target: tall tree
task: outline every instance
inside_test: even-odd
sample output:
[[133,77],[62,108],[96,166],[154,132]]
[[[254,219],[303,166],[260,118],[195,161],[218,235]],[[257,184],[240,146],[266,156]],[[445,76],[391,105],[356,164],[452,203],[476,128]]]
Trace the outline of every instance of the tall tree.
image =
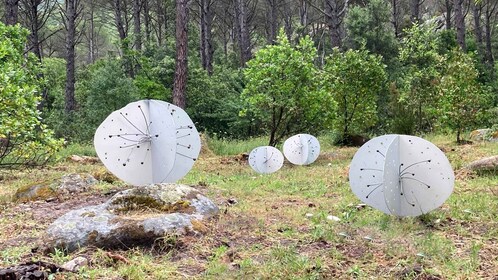
[[485,55],[487,63],[492,66],[494,65],[494,59],[492,51],[492,35],[491,33],[493,28],[493,24],[492,19],[496,16],[495,12],[498,4],[498,1],[489,0],[485,0],[485,5]]
[[127,37],[127,31],[128,31],[125,25],[125,14],[123,14],[123,2],[127,0],[112,0],[113,7],[114,13],[115,24],[118,31],[119,38],[121,43],[121,48],[123,48],[123,46],[124,42]]
[[412,23],[417,23],[420,19],[420,7],[423,1],[424,0],[410,0],[410,18]]
[[137,51],[141,51],[142,47],[141,23],[141,4],[142,4],[140,0],[133,0],[133,14],[134,34],[134,44],[135,48]]
[[399,28],[400,20],[400,11],[399,0],[391,0],[392,12],[391,11],[392,16],[392,20],[391,21],[394,29],[395,37],[399,37],[400,33],[400,26]]
[[300,24],[302,27],[306,27],[308,24],[308,11],[309,5],[307,0],[300,0],[299,11]]
[[88,0],[88,5],[87,10],[85,15],[86,17],[86,21],[88,25],[87,29],[84,34],[86,38],[88,50],[88,55],[87,62],[90,64],[95,62],[97,55],[98,51],[97,46],[98,31],[96,27],[95,10],[97,5],[96,0]]
[[162,0],[156,0],[155,10],[156,12],[156,33],[158,45],[161,46],[163,43],[164,35],[163,28],[165,29],[166,18],[164,5],[164,1]]
[[482,9],[482,4],[481,2],[477,2],[471,1],[472,7],[473,16],[474,24],[474,33],[479,54],[482,56],[484,55],[483,36],[481,21]]
[[445,2],[445,21],[446,29],[449,30],[451,29],[451,21],[452,9],[451,0],[444,0]]
[[246,62],[250,60],[252,57],[251,43],[249,30],[248,19],[249,14],[247,2],[246,0],[234,0],[235,9],[236,27],[237,34],[240,53],[240,60],[241,66],[245,66]]
[[213,0],[199,0],[200,18],[200,50],[199,48],[201,58],[202,66],[208,73],[210,75],[212,74],[213,52],[214,52],[212,40],[212,26],[213,14],[211,8],[214,2]]
[[345,19],[345,26],[348,32],[348,36],[344,43],[355,49],[365,48],[372,53],[381,55],[385,61],[388,61],[396,56],[397,41],[395,37],[394,29],[390,22],[390,12],[391,8],[389,3],[383,0],[371,0],[365,7],[355,6],[350,9]]
[[330,34],[331,43],[332,47],[342,47],[341,27],[348,3],[348,0],[344,0],[344,3],[339,0],[325,0],[325,14],[326,22],[328,26]]
[[454,0],[455,25],[457,37],[457,42],[463,51],[467,50],[466,49],[465,38],[465,19],[463,9],[463,4],[464,0]]
[[40,61],[42,57],[41,43],[48,38],[59,31],[60,31],[60,28],[45,36],[39,32],[43,29],[56,7],[55,2],[48,0],[20,0],[20,8],[21,12],[20,14],[21,20],[24,26],[28,28],[30,32],[28,38],[28,42],[29,50],[33,52],[37,56]]
[[293,31],[293,13],[292,9],[293,7],[293,3],[289,1],[289,2],[284,1],[281,6],[282,6],[282,16],[284,23],[284,30],[286,34],[288,39],[291,40],[292,35]]
[[315,5],[313,1],[307,1],[311,6],[320,12],[324,16],[325,24],[327,25],[328,29],[332,48],[337,47],[342,47],[342,27],[343,19],[345,15],[348,5],[349,0],[323,0],[323,9],[316,5]]
[[173,91],[173,104],[174,104],[181,108],[186,108],[186,89],[188,69],[188,56],[187,52],[188,46],[188,34],[187,30],[189,11],[189,7],[191,3],[191,0],[176,0],[176,54],[175,69]]
[[273,44],[275,41],[277,36],[278,30],[278,18],[277,14],[278,10],[278,4],[279,0],[266,0],[266,34],[268,44]]
[[18,21],[18,20],[19,0],[5,0],[5,13],[4,17],[5,17],[4,21],[6,25],[15,25]]
[[70,113],[76,109],[75,88],[75,59],[76,57],[75,48],[78,38],[76,29],[81,15],[82,7],[80,0],[65,0],[65,7],[61,11],[62,18],[66,33],[66,72],[65,95],[65,112]]
[[149,0],[144,0],[143,3],[143,13],[145,32],[145,41],[148,45],[150,43],[151,39],[151,31],[152,33],[151,26],[151,19],[150,8],[150,4]]

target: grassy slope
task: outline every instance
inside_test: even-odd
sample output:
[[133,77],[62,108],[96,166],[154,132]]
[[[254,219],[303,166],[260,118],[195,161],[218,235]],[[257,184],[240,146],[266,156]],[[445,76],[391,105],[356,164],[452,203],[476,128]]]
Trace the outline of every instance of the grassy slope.
[[[38,219],[33,210],[38,204],[15,205],[10,203],[0,205],[0,266],[8,266],[30,258],[40,258],[60,264],[78,255],[84,255],[92,260],[91,265],[72,278],[140,279],[205,278],[209,279],[286,278],[298,279],[331,278],[379,278],[398,279],[404,277],[411,279],[472,279],[491,278],[498,274],[498,174],[480,175],[458,172],[455,191],[442,207],[422,217],[400,219],[386,215],[369,207],[358,209],[359,200],[351,193],[347,179],[347,168],[357,148],[338,148],[327,144],[328,139],[322,138],[322,152],[319,160],[310,166],[294,166],[287,164],[278,172],[265,176],[257,175],[245,164],[230,156],[217,156],[207,152],[199,159],[194,168],[181,182],[196,185],[219,205],[222,211],[218,219],[207,223],[207,228],[202,235],[177,237],[172,236],[158,241],[153,248],[136,248],[125,251],[114,251],[129,260],[128,264],[114,260],[106,251],[97,249],[83,249],[70,255],[59,253],[49,256],[29,253],[33,243],[43,232],[50,220]],[[46,178],[56,178],[68,172],[92,172],[103,167],[62,162],[43,170],[35,170],[28,173],[4,175],[4,180],[0,182],[0,197],[10,197],[17,187]],[[498,143],[484,143],[457,147],[444,137],[431,137],[432,141],[445,150],[455,170],[476,159],[498,153]],[[209,144],[224,155],[249,150],[265,141],[254,140],[249,143],[230,144],[217,141]],[[120,184],[100,184],[91,195],[97,195],[110,189],[121,188]],[[327,219],[330,214],[342,218],[338,223]],[[236,199],[238,203],[229,206],[227,199]]]

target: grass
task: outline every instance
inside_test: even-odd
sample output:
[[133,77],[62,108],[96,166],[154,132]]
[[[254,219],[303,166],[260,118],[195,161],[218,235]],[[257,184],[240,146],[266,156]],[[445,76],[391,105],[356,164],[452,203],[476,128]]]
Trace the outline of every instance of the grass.
[[214,152],[215,154],[220,156],[237,155],[243,153],[249,153],[253,149],[259,146],[263,146],[268,144],[268,140],[265,138],[258,137],[260,138],[254,138],[247,140],[229,140],[217,138],[208,138],[207,142],[210,150]]
[[[6,267],[31,259],[43,259],[59,264],[82,254],[90,259],[90,265],[76,274],[66,274],[70,279],[181,279],[190,278],[213,279],[429,279],[493,279],[498,273],[498,173],[480,174],[468,173],[457,177],[454,192],[442,207],[420,217],[399,219],[382,213],[369,207],[357,208],[360,201],[352,194],[348,182],[348,166],[357,148],[334,148],[327,137],[318,137],[322,144],[322,151],[318,161],[309,166],[294,166],[286,163],[280,171],[265,176],[254,173],[246,163],[234,160],[239,154],[266,143],[265,138],[231,142],[217,139],[207,139],[212,152],[201,155],[193,169],[181,182],[190,185],[201,185],[204,193],[220,206],[220,217],[206,223],[209,229],[204,235],[172,237],[159,246],[116,251],[88,248],[69,254],[58,253],[47,256],[29,252],[54,217],[44,217],[37,214],[37,207],[43,208],[45,204],[36,202],[19,205],[7,202],[18,187],[49,178],[56,178],[71,172],[95,172],[103,168],[98,164],[77,164],[63,159],[72,154],[93,155],[92,148],[87,146],[73,147],[61,154],[59,162],[45,168],[8,174],[0,183],[0,220],[0,267]],[[429,136],[436,145],[444,150],[455,171],[480,158],[498,154],[498,143],[481,143],[459,146],[453,143],[453,136],[438,136]],[[124,184],[117,182],[112,184],[101,183],[89,194],[83,194],[81,200],[110,191],[124,188]],[[121,255],[130,262],[125,263],[109,258],[109,253]],[[327,220],[328,215],[338,216],[340,221]],[[227,203],[228,198],[238,202],[233,205]]]

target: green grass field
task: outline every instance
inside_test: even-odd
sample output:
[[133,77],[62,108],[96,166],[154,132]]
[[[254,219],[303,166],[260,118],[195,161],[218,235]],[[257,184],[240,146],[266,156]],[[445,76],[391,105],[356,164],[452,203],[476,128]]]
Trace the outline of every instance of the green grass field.
[[[323,147],[319,159],[310,166],[294,166],[286,163],[280,171],[269,175],[257,175],[238,155],[266,142],[265,138],[243,142],[231,142],[212,139],[208,140],[210,149],[205,149],[189,174],[179,182],[195,186],[220,206],[220,217],[206,222],[207,229],[200,234],[183,236],[167,236],[148,247],[111,251],[94,248],[84,248],[69,255],[59,251],[51,256],[32,251],[46,228],[57,216],[40,214],[52,209],[54,213],[63,213],[64,209],[44,201],[16,204],[9,201],[18,187],[56,178],[71,172],[101,173],[103,166],[99,164],[77,164],[63,159],[68,155],[76,153],[91,155],[93,149],[83,146],[74,146],[62,153],[59,161],[42,169],[18,172],[0,173],[0,267],[7,267],[29,260],[45,260],[59,265],[77,256],[86,256],[91,262],[77,274],[63,273],[52,279],[310,279],[495,279],[498,274],[498,173],[477,174],[462,169],[469,162],[487,156],[498,154],[498,143],[476,143],[472,145],[455,145],[451,136],[432,136],[428,138],[445,152],[457,174],[454,192],[442,207],[423,216],[402,219],[386,215],[370,207],[362,207],[350,189],[348,181],[348,166],[357,148],[340,148],[332,146],[330,137],[318,137]],[[111,190],[119,190],[127,187],[122,183],[99,183],[92,191],[77,198],[60,198],[62,206],[65,200],[93,201]],[[329,216],[339,217],[341,221],[332,221]],[[227,203],[228,199],[237,200],[236,204]],[[116,255],[123,257],[126,261],[121,261]]]

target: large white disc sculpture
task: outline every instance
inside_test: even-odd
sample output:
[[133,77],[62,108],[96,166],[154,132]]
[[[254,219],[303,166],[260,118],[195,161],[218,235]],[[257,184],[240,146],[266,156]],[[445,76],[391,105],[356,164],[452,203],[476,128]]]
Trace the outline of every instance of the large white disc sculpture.
[[314,136],[307,134],[297,134],[287,139],[284,143],[283,148],[283,152],[286,158],[292,163],[296,165],[307,165],[312,163],[318,158],[320,151],[320,145],[318,140]]
[[135,185],[141,185],[166,182],[175,182],[187,174],[192,167],[200,152],[200,137],[193,123],[185,111],[174,105],[160,100],[141,100],[130,104],[110,114],[101,124],[95,133],[94,142],[97,154],[106,167],[115,175],[126,182]]
[[453,191],[454,174],[450,164],[443,152],[431,143],[419,137],[404,135],[384,135],[373,139],[364,144],[353,157],[349,172],[350,184],[353,192],[365,203],[385,213],[400,216],[419,216],[437,208],[443,204]]
[[279,150],[274,147],[270,146],[262,146],[254,149],[250,152],[248,161],[251,167],[258,173],[267,174],[275,172],[281,168],[283,164],[284,158],[282,154]]

